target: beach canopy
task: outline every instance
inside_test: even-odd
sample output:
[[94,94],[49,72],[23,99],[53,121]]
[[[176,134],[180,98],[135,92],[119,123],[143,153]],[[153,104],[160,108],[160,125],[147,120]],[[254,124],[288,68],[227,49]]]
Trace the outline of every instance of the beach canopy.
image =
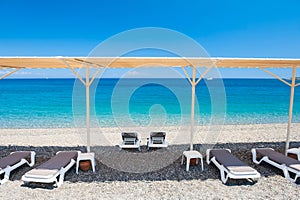
[[[191,84],[192,91],[191,106],[191,133],[190,149],[193,150],[193,139],[195,92],[196,86],[213,67],[220,68],[259,68],[287,85],[291,87],[288,124],[287,129],[286,144],[285,151],[289,148],[290,127],[291,127],[294,96],[294,90],[300,83],[296,84],[296,71],[300,66],[300,59],[272,58],[230,58],[214,57],[210,58],[194,57],[113,57],[66,57],[59,56],[55,57],[0,57],[0,69],[13,69],[13,70],[1,76],[0,80],[12,74],[21,69],[37,69],[49,68],[60,69],[67,68],[71,70],[74,74],[86,87],[86,113],[87,135],[87,150],[90,151],[90,100],[89,87],[100,71],[97,71],[90,79],[90,73],[89,68],[125,68],[148,67],[181,67],[186,76]],[[268,70],[268,68],[292,68],[292,74],[291,83]],[[196,81],[196,67],[206,67],[207,69],[202,74]],[[86,75],[85,80],[74,70],[76,68],[86,68]],[[192,67],[192,75],[190,76],[184,67]]]
[[133,68],[137,67],[146,66],[145,64],[151,64],[151,66],[166,67],[184,67],[192,65],[199,67],[200,66],[206,66],[210,67],[212,64],[216,67],[221,68],[290,68],[300,66],[300,59],[292,59],[270,58],[223,58],[219,57],[207,58],[200,58],[190,57],[188,58],[174,57],[104,57],[57,57],[0,57],[0,67],[11,68],[71,68],[82,68],[87,66],[81,64],[90,64],[96,66],[102,67],[117,68]]

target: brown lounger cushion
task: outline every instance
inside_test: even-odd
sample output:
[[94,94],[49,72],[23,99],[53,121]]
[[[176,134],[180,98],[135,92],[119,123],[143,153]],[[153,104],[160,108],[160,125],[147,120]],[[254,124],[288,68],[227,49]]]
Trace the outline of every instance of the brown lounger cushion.
[[138,133],[132,132],[122,132],[122,138],[124,141],[124,138],[136,138],[136,141],[138,139],[137,134]]
[[[138,140],[138,138],[137,133],[133,132],[122,132],[122,139],[126,145],[134,145]],[[129,139],[129,138],[132,140],[125,140],[125,138]]]
[[[165,132],[151,132],[150,135],[151,140],[152,138],[152,143],[155,144],[163,144],[164,140],[165,140],[166,134]],[[163,140],[160,139],[163,138]]]
[[150,135],[151,139],[153,137],[163,137],[163,139],[165,139],[166,133],[164,132],[151,132]]
[[233,155],[228,151],[224,149],[215,149],[210,151],[210,154],[216,158],[216,160],[224,166],[226,167],[235,166],[249,166],[243,162]]
[[71,161],[71,159],[77,160],[78,152],[74,151],[63,151],[65,152],[60,152],[49,160],[37,167],[36,169],[46,169],[53,170],[57,169],[58,170],[62,168],[63,167],[67,166]]
[[285,164],[287,166],[295,165],[296,164],[300,164],[300,161],[294,159],[286,156],[269,148],[260,148],[256,149],[256,152],[264,156],[268,156],[269,159],[279,164]]
[[29,151],[17,151],[19,152],[14,152],[11,154],[1,159],[0,160],[0,167],[1,169],[5,169],[8,166],[12,166],[16,164],[21,161],[21,159],[31,158],[30,157],[31,152]]

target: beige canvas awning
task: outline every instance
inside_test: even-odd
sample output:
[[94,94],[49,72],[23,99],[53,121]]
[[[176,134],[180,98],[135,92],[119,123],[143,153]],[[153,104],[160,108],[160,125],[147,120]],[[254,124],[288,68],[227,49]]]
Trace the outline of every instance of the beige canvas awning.
[[[55,69],[64,68],[68,68],[71,66],[74,68],[79,68],[86,67],[86,64],[90,64],[94,66],[116,68],[133,68],[138,67],[147,66],[172,67],[183,67],[192,65],[197,66],[213,66],[220,68],[285,68],[300,67],[300,59],[266,58],[188,58],[166,57],[120,57],[116,58],[108,57],[38,57],[0,57],[0,67],[11,68],[57,68]],[[69,63],[70,66],[66,65],[66,62]]]

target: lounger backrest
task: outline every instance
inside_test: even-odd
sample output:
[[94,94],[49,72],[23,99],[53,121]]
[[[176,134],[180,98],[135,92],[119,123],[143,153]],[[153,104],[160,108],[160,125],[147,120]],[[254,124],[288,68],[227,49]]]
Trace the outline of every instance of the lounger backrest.
[[122,135],[122,140],[124,140],[126,138],[135,138],[137,140],[138,139],[137,134],[138,133],[132,132],[123,132]]
[[49,160],[37,167],[37,169],[56,169],[58,170],[68,165],[72,159],[76,160],[78,155],[78,152],[74,151],[62,151],[64,152],[60,152],[53,157]]
[[224,166],[226,167],[241,166],[249,166],[243,162],[233,155],[228,151],[224,149],[218,149],[216,150],[212,150],[211,149],[210,154],[213,158],[214,156],[216,160]]
[[263,156],[268,156],[269,159],[276,162],[277,163],[282,164],[286,164],[284,165],[289,166],[293,164],[300,164],[300,161],[294,159],[286,156],[269,148],[259,148],[255,151]]
[[150,135],[151,140],[153,137],[162,137],[164,140],[166,136],[166,133],[164,132],[151,132]]
[[8,166],[12,166],[21,161],[21,159],[30,158],[30,156],[31,152],[29,151],[17,151],[19,152],[14,152],[11,154],[1,159],[0,160],[0,168],[3,169],[7,167]]

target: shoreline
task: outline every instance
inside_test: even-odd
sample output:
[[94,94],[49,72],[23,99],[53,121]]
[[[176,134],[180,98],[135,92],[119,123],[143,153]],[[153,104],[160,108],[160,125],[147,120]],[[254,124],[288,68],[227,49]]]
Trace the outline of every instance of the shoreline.
[[[262,142],[281,142],[286,140],[286,132],[287,124],[250,124],[246,125],[234,125],[212,126],[195,126],[195,130],[193,140],[193,144],[212,143],[225,143]],[[13,145],[50,146],[85,146],[86,142],[86,128],[38,128],[34,129],[30,128],[26,129],[13,129],[0,129],[1,136],[0,145]],[[92,144],[99,145],[115,146],[121,142],[121,132],[137,132],[142,142],[146,140],[151,131],[165,131],[167,134],[167,138],[170,144],[189,144],[190,140],[190,126],[168,126],[166,127],[134,127],[120,128],[116,127],[102,128],[91,128],[91,136]],[[290,141],[300,141],[300,123],[292,123],[290,137]],[[107,141],[103,141],[104,138]]]
[[[3,121],[1,126],[0,124],[0,130],[3,129],[58,129],[56,128],[63,129],[78,129],[85,128],[84,125],[80,124],[80,126],[75,126],[74,123],[74,119],[72,119],[64,124],[69,125],[64,125],[60,124],[48,125],[52,123],[48,121],[43,122],[43,125],[39,126],[31,126],[27,124],[27,126],[19,126],[19,127],[14,125],[10,126],[5,126],[3,125],[7,122]],[[279,120],[274,119],[273,121],[269,121],[263,120],[262,119],[256,120],[253,121],[253,118],[257,118],[255,116],[246,118],[238,115],[237,119],[231,120],[227,121],[222,124],[218,124],[216,125],[225,126],[234,126],[255,125],[261,125],[265,124],[267,125],[272,124],[276,125],[277,124],[287,124],[288,119],[284,120]],[[115,128],[119,127],[119,124],[108,122],[110,123],[101,124],[100,126],[99,122],[96,122],[97,126],[93,128]],[[197,126],[211,126],[211,121],[207,122],[205,118],[203,122],[194,125]],[[293,115],[293,120],[292,124],[300,124],[300,119],[298,115]],[[177,126],[181,126],[181,123],[180,125],[172,123],[168,123],[163,126],[172,127]],[[189,119],[185,121],[184,124],[189,124],[190,122],[190,114],[188,114],[185,118]],[[85,121],[85,116],[83,116],[81,120]],[[138,124],[137,124],[134,126],[143,126]],[[115,119],[111,118],[112,122]],[[286,118],[289,116],[285,116]],[[241,121],[238,120],[241,119]],[[112,116],[107,116],[110,117]],[[294,119],[296,118],[297,120]],[[276,121],[275,123],[274,120]],[[47,124],[46,126],[44,125]]]

